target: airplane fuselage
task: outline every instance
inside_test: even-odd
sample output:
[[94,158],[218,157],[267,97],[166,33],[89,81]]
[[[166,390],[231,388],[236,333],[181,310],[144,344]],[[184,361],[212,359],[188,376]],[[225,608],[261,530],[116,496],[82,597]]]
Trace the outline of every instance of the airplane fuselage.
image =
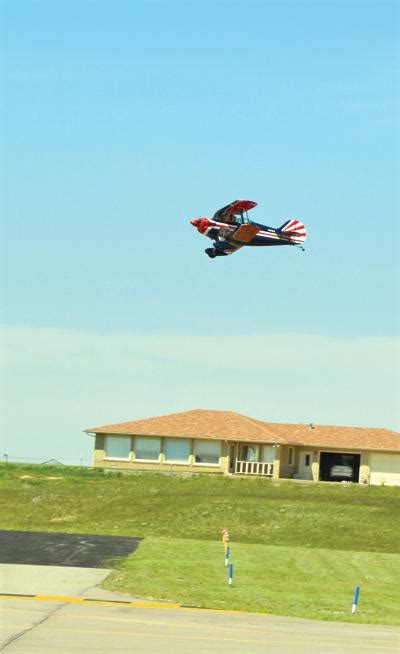
[[[264,246],[287,245],[289,241],[289,237],[283,238],[280,237],[277,230],[271,227],[250,221],[246,224],[257,226],[258,230],[256,234],[250,242],[241,242],[241,246]],[[229,242],[230,238],[234,233],[239,225],[228,225],[221,223],[216,223],[213,221],[209,221],[214,223],[201,233],[213,240],[217,239],[221,236]],[[233,234],[229,234],[230,231]]]

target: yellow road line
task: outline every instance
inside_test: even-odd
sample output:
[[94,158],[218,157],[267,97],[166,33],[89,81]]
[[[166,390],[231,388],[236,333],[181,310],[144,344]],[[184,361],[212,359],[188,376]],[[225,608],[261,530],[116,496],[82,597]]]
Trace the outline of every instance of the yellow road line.
[[[393,646],[388,646],[384,644],[362,645],[358,643],[347,644],[343,643],[331,643],[327,641],[310,642],[305,640],[265,639],[252,639],[203,636],[181,635],[160,633],[159,635],[136,631],[126,631],[82,629],[60,629],[45,627],[39,625],[35,628],[43,632],[62,633],[109,635],[115,637],[122,636],[130,637],[137,636],[144,638],[159,638],[163,639],[201,641],[224,642],[270,646],[272,644],[305,645],[309,648],[334,648],[342,651],[348,649],[353,650],[360,650],[376,652],[378,645],[379,650],[398,652],[398,643]],[[308,640],[310,634],[305,634]]]
[[137,601],[111,600],[105,600],[85,598],[45,595],[2,594],[0,592],[0,599],[7,599],[35,601],[53,602],[76,603],[80,604],[105,605],[122,607],[149,608],[188,611],[197,611],[213,613],[224,613],[244,615],[256,615],[265,616],[270,614],[263,612],[254,612],[224,609],[214,609],[183,605],[166,602],[152,602],[139,600]]
[[182,608],[179,604],[161,603],[138,601],[110,600],[99,600],[95,599],[46,595],[26,595],[0,594],[0,599],[28,600],[29,601],[57,602],[99,605],[104,605],[124,607],[154,608],[171,609],[178,609]]
[[152,602],[140,600],[135,601],[115,600],[106,600],[85,598],[47,595],[0,594],[0,600],[2,599],[53,602],[73,603],[91,605],[105,605],[132,608],[130,607],[138,608],[161,609],[187,611],[199,611],[203,613],[232,614],[255,616],[266,616],[271,614],[264,612],[255,612],[230,609],[207,608],[203,607],[183,605],[166,602]]

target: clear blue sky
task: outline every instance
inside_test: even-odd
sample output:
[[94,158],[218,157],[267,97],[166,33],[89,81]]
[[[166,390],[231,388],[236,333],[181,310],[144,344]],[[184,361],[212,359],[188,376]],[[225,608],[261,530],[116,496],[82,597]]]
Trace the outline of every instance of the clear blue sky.
[[[279,2],[33,1],[1,2],[2,119],[3,327],[6,353],[3,448],[16,456],[90,457],[90,445],[80,431],[85,427],[194,408],[232,409],[270,421],[351,424],[397,428],[399,305],[399,196],[395,186],[398,157],[398,103],[399,7],[397,2]],[[303,219],[308,231],[305,254],[293,248],[243,249],[231,257],[210,261],[203,252],[208,243],[188,222],[192,217],[211,215],[218,208],[240,196],[258,201],[253,218],[276,227],[290,217]]]

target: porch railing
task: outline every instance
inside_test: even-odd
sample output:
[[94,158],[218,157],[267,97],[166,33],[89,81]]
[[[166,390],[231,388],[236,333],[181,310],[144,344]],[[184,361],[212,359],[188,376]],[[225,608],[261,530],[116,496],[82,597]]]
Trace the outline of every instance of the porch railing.
[[244,461],[236,460],[235,467],[235,474],[254,475],[273,476],[273,464],[271,463]]

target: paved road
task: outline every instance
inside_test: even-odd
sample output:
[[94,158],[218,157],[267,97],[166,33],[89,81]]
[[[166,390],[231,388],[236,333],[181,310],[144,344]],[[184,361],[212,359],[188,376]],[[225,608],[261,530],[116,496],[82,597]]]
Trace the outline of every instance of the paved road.
[[[2,637],[0,648],[8,654],[79,654],[85,653],[108,654],[115,651],[119,654],[188,654],[270,654],[400,654],[400,629],[393,627],[328,623],[263,615],[172,608],[144,607],[139,603],[120,605],[112,602],[130,599],[92,587],[108,574],[107,569],[55,568],[37,566],[4,566],[0,566],[1,592],[13,593],[40,594],[40,598],[0,597]],[[96,599],[98,603],[82,601],[82,598]],[[48,599],[49,595],[58,595],[59,599]]]

